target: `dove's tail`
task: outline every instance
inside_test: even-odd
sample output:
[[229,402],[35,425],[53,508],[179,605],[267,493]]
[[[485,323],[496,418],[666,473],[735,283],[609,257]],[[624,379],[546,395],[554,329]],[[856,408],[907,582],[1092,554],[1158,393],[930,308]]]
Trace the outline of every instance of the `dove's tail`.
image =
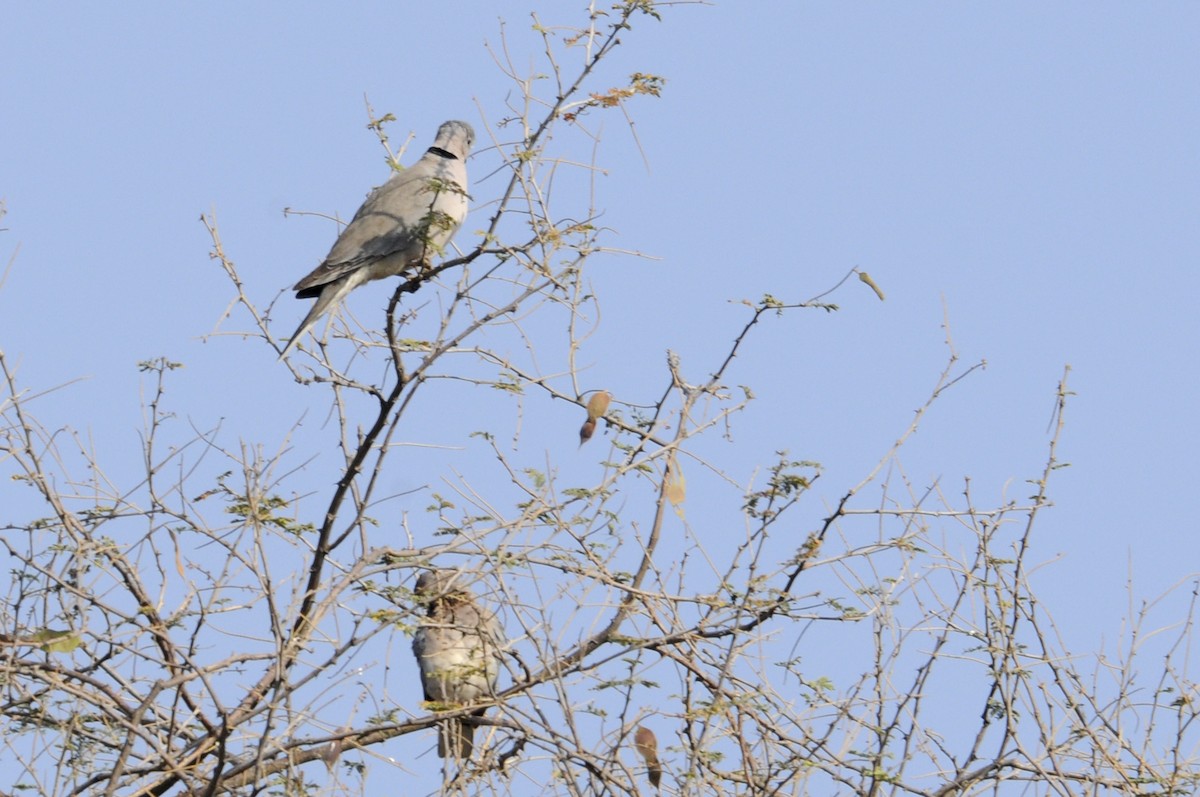
[[[438,755],[442,758],[449,758],[464,761],[471,758],[473,751],[473,739],[475,727],[469,719],[454,718],[442,721],[439,726],[438,747]],[[481,716],[483,712],[473,712],[473,716]]]
[[297,345],[301,338],[316,322],[322,315],[335,309],[342,299],[355,285],[350,279],[350,274],[342,278],[326,284],[316,299],[309,311],[279,355],[280,360],[284,359],[291,350]]

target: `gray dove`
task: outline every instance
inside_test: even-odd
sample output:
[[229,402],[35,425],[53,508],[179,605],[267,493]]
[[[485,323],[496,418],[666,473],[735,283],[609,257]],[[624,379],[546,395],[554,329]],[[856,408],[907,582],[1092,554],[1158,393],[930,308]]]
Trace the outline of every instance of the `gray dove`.
[[[413,640],[413,649],[420,671],[425,701],[438,704],[468,704],[495,694],[500,664],[500,649],[504,643],[503,631],[495,614],[482,607],[467,582],[467,576],[455,570],[433,570],[420,574],[413,593],[427,608],[427,617],[423,618]],[[446,719],[439,724],[438,756],[464,760],[472,755],[475,726],[468,718]],[[470,713],[472,717],[483,717],[486,707]]]
[[383,185],[372,190],[349,224],[340,234],[324,261],[294,286],[298,299],[317,298],[314,304],[280,354],[281,360],[323,313],[333,310],[350,291],[369,281],[403,274],[443,250],[465,218],[468,206],[466,160],[475,139],[473,128],[464,121],[447,121],[440,126],[434,143],[412,167],[395,174]]

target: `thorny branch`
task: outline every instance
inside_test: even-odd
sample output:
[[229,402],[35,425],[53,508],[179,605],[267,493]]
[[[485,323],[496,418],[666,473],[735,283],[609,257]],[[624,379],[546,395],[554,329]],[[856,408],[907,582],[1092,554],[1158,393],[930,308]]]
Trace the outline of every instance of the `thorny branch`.
[[[0,544],[12,560],[12,582],[0,608],[0,688],[6,754],[25,777],[0,789],[50,794],[368,793],[430,744],[434,725],[452,716],[479,724],[475,758],[444,763],[444,793],[519,792],[524,780],[562,794],[640,794],[647,786],[684,794],[984,794],[1015,786],[1031,793],[1194,793],[1198,781],[1190,613],[1152,668],[1140,656],[1150,614],[1139,615],[1120,661],[1068,657],[1029,581],[1034,535],[1051,498],[1070,393],[1063,373],[1047,458],[1028,501],[980,505],[968,481],[959,498],[908,480],[901,454],[947,390],[985,365],[961,366],[946,324],[947,364],[896,443],[854,484],[830,487],[832,509],[810,508],[823,467],[782,450],[757,479],[732,473],[710,441],[754,409],[752,391],[729,389],[730,368],[764,325],[813,311],[826,313],[857,269],[807,302],[762,297],[725,347],[698,368],[669,351],[659,385],[614,398],[602,412],[604,460],[583,485],[555,453],[535,468],[525,447],[550,407],[588,407],[585,356],[601,315],[587,278],[597,252],[610,252],[594,196],[565,211],[551,184],[563,169],[601,170],[555,150],[592,117],[661,91],[662,79],[638,72],[624,85],[600,84],[601,65],[634,27],[672,4],[634,1],[593,6],[575,29],[533,21],[543,63],[526,76],[505,37],[493,56],[517,89],[506,117],[487,125],[505,181],[476,246],[397,285],[380,328],[345,321],[292,372],[299,386],[328,401],[342,456],[327,494],[297,495],[299,424],[272,454],[260,444],[225,445],[220,428],[180,430],[163,391],[176,363],[147,361],[142,473],[129,483],[109,477],[82,435],[41,425],[33,411],[43,395],[23,386],[0,351],[0,463],[40,509],[0,519]],[[409,586],[418,568],[454,566],[477,577],[480,595],[502,614],[509,640],[499,692],[478,704],[430,709],[414,690],[408,638],[419,619]],[[450,462],[404,493],[405,511],[379,495],[415,462],[413,438],[442,398],[434,384],[471,396],[474,462]],[[234,296],[219,323],[248,319],[247,341],[277,350],[271,304],[261,308],[208,213],[202,219]],[[515,408],[528,423],[501,446],[494,431]],[[372,129],[392,159],[383,117],[369,109]],[[1120,673],[1115,689],[1097,675]]]

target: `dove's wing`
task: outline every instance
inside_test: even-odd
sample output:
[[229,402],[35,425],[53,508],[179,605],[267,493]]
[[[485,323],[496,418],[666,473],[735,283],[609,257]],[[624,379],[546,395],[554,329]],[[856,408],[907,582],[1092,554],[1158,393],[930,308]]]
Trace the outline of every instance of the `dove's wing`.
[[457,160],[449,161],[427,154],[418,162],[373,191],[335,242],[324,262],[294,286],[299,296],[314,295],[316,290],[356,269],[369,268],[382,262],[387,263],[381,273],[371,273],[367,279],[375,279],[400,273],[427,259],[429,255],[445,246],[465,217],[467,209],[465,164]]

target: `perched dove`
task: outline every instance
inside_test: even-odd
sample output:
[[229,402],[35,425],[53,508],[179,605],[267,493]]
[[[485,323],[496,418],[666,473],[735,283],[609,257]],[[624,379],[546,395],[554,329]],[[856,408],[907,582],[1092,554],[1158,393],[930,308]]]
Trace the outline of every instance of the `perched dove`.
[[468,206],[466,160],[475,139],[473,128],[464,121],[447,121],[440,126],[434,143],[412,167],[395,174],[383,185],[374,189],[339,236],[324,261],[293,287],[300,299],[316,297],[316,301],[281,353],[280,358],[284,357],[323,313],[333,310],[350,291],[369,281],[401,274],[423,263],[444,248],[465,218]]
[[[414,594],[427,608],[427,614],[414,636],[413,649],[420,671],[425,701],[441,704],[468,704],[494,695],[500,664],[500,649],[504,642],[503,631],[495,615],[482,607],[467,583],[465,574],[452,570],[432,570],[421,574],[416,583]],[[439,726],[438,756],[465,760],[471,756],[475,726],[468,718],[445,719]],[[487,708],[481,708],[471,713],[472,717],[482,717]]]

